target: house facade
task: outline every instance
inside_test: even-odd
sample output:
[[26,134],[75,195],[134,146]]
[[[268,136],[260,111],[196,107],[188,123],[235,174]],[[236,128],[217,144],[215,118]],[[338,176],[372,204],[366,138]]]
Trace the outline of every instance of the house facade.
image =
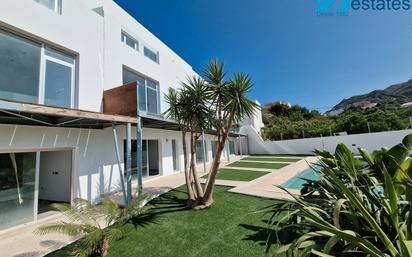
[[[126,140],[125,124],[138,123],[142,126],[141,152],[143,180],[155,179],[182,171],[183,163],[181,132],[171,128],[161,115],[167,108],[163,95],[171,88],[178,89],[180,82],[188,76],[196,74],[187,63],[115,3],[111,0],[2,0],[0,6],[0,230],[39,219],[45,213],[50,202],[69,202],[78,197],[97,203],[101,195],[120,190],[125,158]],[[137,82],[139,113],[143,120],[117,115],[105,115],[103,108],[103,95],[105,91],[133,82]],[[198,143],[197,161],[199,165],[212,161],[215,148],[215,136],[206,134]],[[131,127],[131,162],[135,163],[136,153],[136,127]],[[223,158],[236,152],[235,139],[231,139]],[[243,154],[248,150],[243,145]]]

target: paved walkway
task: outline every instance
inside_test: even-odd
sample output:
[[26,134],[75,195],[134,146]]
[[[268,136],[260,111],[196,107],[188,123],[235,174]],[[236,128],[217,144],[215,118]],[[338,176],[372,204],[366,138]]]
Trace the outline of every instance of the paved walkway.
[[[65,217],[60,212],[50,212],[45,215],[41,215],[37,221],[28,223],[14,227],[10,229],[0,231],[0,257],[38,257],[43,256],[73,242],[78,238],[75,237],[71,237],[60,234],[49,234],[41,236],[33,233],[37,228],[46,224],[65,221]],[[144,182],[143,184],[144,192],[149,194],[154,197],[169,191],[175,188],[185,184],[184,172],[179,172],[168,176],[155,178]],[[203,167],[201,164],[198,168],[199,176],[204,176]],[[230,162],[235,162],[241,158],[237,156],[231,156]],[[221,168],[227,165],[226,159],[222,159]],[[116,195],[115,198],[123,199],[122,195]]]
[[[294,198],[284,191],[275,186],[280,185],[298,174],[305,169],[309,167],[308,163],[314,163],[318,161],[318,157],[307,157],[307,158],[284,167],[254,180],[246,184],[247,185],[237,187],[229,190],[231,192],[261,197],[265,198],[278,199],[292,199]],[[293,194],[299,195],[299,190],[288,190]]]

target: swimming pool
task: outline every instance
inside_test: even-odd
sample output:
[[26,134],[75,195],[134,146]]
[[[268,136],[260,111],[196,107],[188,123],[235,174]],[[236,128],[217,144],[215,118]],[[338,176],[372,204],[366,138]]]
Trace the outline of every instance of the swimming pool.
[[313,169],[309,167],[298,174],[292,178],[280,185],[284,188],[289,189],[294,189],[299,190],[303,188],[303,185],[306,181],[304,179],[314,180],[318,180],[319,176]]

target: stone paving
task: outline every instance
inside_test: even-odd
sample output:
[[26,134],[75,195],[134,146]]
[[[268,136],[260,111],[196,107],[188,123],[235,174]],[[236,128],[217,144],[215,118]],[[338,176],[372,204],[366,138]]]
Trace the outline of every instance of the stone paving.
[[[258,178],[250,182],[246,185],[233,188],[234,189],[228,190],[231,192],[261,197],[265,198],[278,199],[287,199],[291,200],[294,198],[292,196],[276,186],[281,184],[285,182],[299,174],[300,172],[309,167],[309,164],[318,162],[318,157],[307,157],[304,159],[296,162],[272,172],[268,174]],[[299,190],[290,190],[289,188],[289,192],[295,195],[299,195]]]

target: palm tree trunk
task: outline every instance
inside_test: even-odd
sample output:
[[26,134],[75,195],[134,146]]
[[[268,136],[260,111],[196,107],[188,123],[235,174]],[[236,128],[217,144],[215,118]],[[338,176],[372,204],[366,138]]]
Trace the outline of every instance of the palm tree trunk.
[[203,197],[203,189],[201,185],[199,177],[197,173],[196,166],[196,142],[195,133],[191,131],[191,169],[193,177],[195,183],[195,187],[197,195],[197,201],[200,201]]
[[186,138],[186,132],[183,128],[182,133],[182,140],[183,148],[184,162],[184,166],[185,180],[187,189],[188,197],[188,204],[194,201],[195,201],[195,197],[192,186],[191,185],[192,183],[190,177],[190,173],[188,165],[187,147]]
[[223,136],[221,142],[219,142],[218,147],[217,146],[215,157],[213,161],[207,181],[205,189],[205,192],[202,201],[202,205],[204,205],[204,207],[208,207],[213,204],[213,192],[217,174],[220,166],[220,162],[222,153],[223,152],[226,139],[226,136]]
[[109,249],[109,243],[107,239],[103,239],[103,242],[101,248],[101,257],[106,257],[108,253]]

